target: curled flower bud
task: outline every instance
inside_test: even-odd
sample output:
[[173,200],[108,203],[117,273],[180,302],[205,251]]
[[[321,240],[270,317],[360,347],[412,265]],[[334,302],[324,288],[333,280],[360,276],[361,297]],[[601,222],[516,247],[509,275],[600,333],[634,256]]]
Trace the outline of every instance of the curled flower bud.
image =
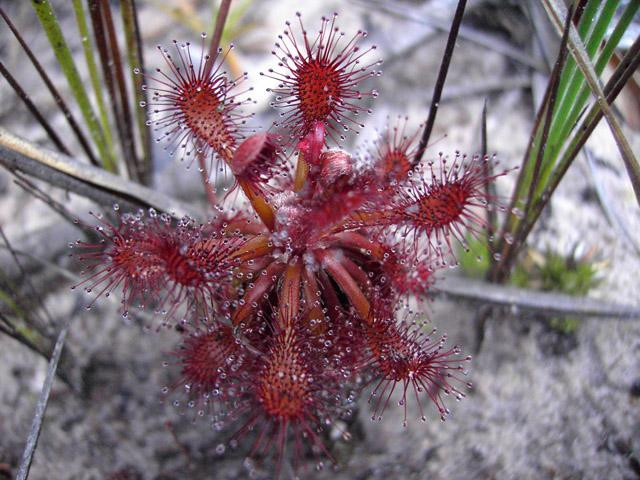
[[259,133],[251,136],[241,143],[234,153],[231,165],[232,170],[235,175],[244,175],[249,167],[258,167],[268,163],[273,159],[276,154],[276,149],[275,144],[268,134],[264,133]]
[[320,157],[320,161],[322,165],[322,169],[319,177],[319,181],[322,186],[326,188],[332,188],[338,190],[347,183],[352,176],[353,172],[353,168],[350,155],[341,150],[323,152]]
[[235,152],[231,161],[231,168],[237,180],[247,182],[253,186],[256,190],[262,190],[269,181],[286,173],[286,167],[284,162],[280,155],[279,139],[276,135],[264,133],[258,133],[249,137],[241,143]]
[[311,165],[318,165],[320,155],[325,143],[325,139],[326,129],[323,123],[317,120],[299,143],[298,148],[300,152],[303,156],[305,161]]

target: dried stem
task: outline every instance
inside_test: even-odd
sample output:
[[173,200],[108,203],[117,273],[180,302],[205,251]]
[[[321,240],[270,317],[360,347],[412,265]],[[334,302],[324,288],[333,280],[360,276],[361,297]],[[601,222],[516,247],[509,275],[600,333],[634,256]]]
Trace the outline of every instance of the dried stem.
[[34,177],[39,178],[53,185],[69,190],[98,202],[100,205],[111,206],[115,203],[132,210],[152,207],[161,212],[166,212],[179,217],[185,215],[198,216],[197,212],[190,206],[182,203],[163,194],[117,176],[97,167],[85,164],[65,155],[37,146],[14,135],[0,127],[0,164],[12,171],[17,170]]
[[88,0],[89,13],[91,18],[95,42],[98,52],[102,69],[103,78],[111,105],[113,117],[120,141],[124,146],[122,127],[124,122],[119,107],[110,62],[107,38],[105,34],[101,8],[98,0]]
[[[497,36],[469,26],[465,25],[460,27],[459,38],[498,53],[525,66],[541,71],[545,70],[542,59],[533,56],[529,53],[518,48]],[[387,0],[358,0],[367,9],[373,8],[397,17],[430,27],[437,31],[444,32],[449,32],[450,25],[433,15],[426,16],[420,14],[421,10],[413,6],[400,7],[401,2],[391,2]],[[419,46],[425,45],[432,34],[430,33],[420,39]],[[422,11],[432,8],[429,4],[425,2]],[[385,64],[388,69],[389,62],[385,59]],[[402,55],[402,59],[407,58]]]
[[71,315],[61,329],[59,334],[50,360],[42,390],[37,403],[35,413],[19,469],[16,478],[18,480],[27,480],[33,457],[39,437],[45,412],[47,407],[50,393],[53,383],[71,321],[73,317]]
[[493,284],[461,277],[455,277],[441,282],[433,292],[434,296],[445,296],[475,302],[510,308],[515,307],[549,316],[564,315],[576,315],[597,318],[611,318],[632,320],[640,318],[640,308],[635,306],[606,303],[592,298],[578,297],[552,292],[543,292]]

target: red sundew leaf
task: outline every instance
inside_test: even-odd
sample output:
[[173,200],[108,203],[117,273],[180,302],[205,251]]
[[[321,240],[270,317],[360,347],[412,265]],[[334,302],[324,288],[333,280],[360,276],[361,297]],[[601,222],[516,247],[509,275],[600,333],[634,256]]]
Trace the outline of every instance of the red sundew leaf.
[[262,257],[271,253],[274,248],[272,242],[267,234],[259,234],[254,236],[249,236],[249,239],[230,254],[231,258],[243,262],[247,262],[253,259]]
[[215,217],[209,220],[203,227],[203,237],[211,233],[212,235],[239,236],[245,236],[250,239],[268,232],[262,223],[256,221],[255,218],[241,210],[233,210],[232,212],[218,211]]
[[[376,303],[382,298],[391,303],[397,301],[399,296],[408,293],[405,285],[407,276],[412,269],[411,262],[401,255],[405,254],[396,246],[383,242],[380,238],[372,239],[354,231],[347,231],[330,235],[326,239],[327,243],[342,250],[345,261],[344,266],[356,280],[360,276],[360,285],[367,289],[366,294],[370,301]],[[367,275],[366,282],[360,273],[353,273],[357,272],[352,264]]]
[[122,285],[123,296],[122,301],[125,317],[134,299],[154,303],[159,311],[168,306],[168,311],[163,311],[170,320],[182,304],[188,308],[198,305],[206,310],[220,311],[219,303],[229,292],[233,270],[239,262],[231,255],[247,242],[243,236],[216,235],[185,217],[176,226],[168,215],[158,215],[152,210],[146,220],[142,216],[123,215],[117,227],[104,222],[96,228],[104,241],[99,244],[76,242],[83,251],[75,256],[88,263],[87,270],[90,276],[76,286],[85,285],[85,290],[90,292],[100,286],[96,299],[103,294],[107,296],[116,288]]
[[353,227],[379,226],[387,228],[399,235],[403,240],[406,249],[414,252],[413,259],[418,259],[422,254],[427,258],[439,258],[441,267],[447,264],[446,255],[453,254],[452,237],[466,249],[465,231],[477,236],[486,226],[486,221],[479,211],[488,208],[505,208],[498,204],[497,198],[488,195],[484,185],[511,171],[508,169],[488,177],[483,163],[494,160],[488,157],[468,156],[456,153],[454,160],[449,166],[446,157],[439,155],[439,167],[435,169],[432,161],[427,166],[428,177],[419,179],[414,175],[411,180],[396,188],[394,194],[383,208],[372,207],[367,205],[353,216]]
[[405,180],[413,168],[413,158],[417,150],[417,140],[420,128],[412,133],[406,133],[408,117],[404,117],[404,119],[398,118],[394,125],[388,125],[377,140],[371,155],[374,161],[374,167],[378,178],[382,180],[385,185],[396,184]]
[[[219,411],[223,414],[229,403],[242,396],[242,376],[255,368],[257,358],[234,335],[230,326],[217,322],[204,323],[200,322],[198,326],[184,325],[182,329],[182,342],[172,354],[180,368],[180,377],[172,389],[168,387],[163,388],[163,393],[168,394],[171,390],[181,387],[188,398],[187,407],[191,409],[195,408],[198,416]],[[173,405],[179,405],[176,400]]]
[[274,261],[257,276],[257,279],[249,284],[246,289],[246,293],[233,313],[232,320],[234,326],[238,326],[255,316],[261,304],[264,303],[265,297],[275,286],[281,274],[285,270],[286,265],[282,263]]
[[301,281],[302,269],[302,260],[298,257],[294,257],[288,264],[283,276],[280,288],[279,297],[279,302],[278,319],[281,323],[277,327],[284,329],[291,328],[295,319],[298,315],[300,308]]
[[[300,195],[285,197],[279,206],[276,216],[275,231],[273,239],[275,245],[295,250],[306,249],[312,249],[335,231],[343,230],[342,224],[349,219],[352,213],[366,204],[373,205],[377,196],[377,192],[367,177],[340,175],[340,179],[324,189],[320,183],[316,184],[315,193],[311,196],[307,196],[302,191]],[[330,161],[337,156],[343,156],[338,152],[334,152],[330,155],[325,156],[326,151],[323,156]]]
[[301,43],[292,32],[290,22],[286,22],[286,28],[275,45],[276,49],[272,53],[278,60],[278,64],[285,72],[277,72],[270,68],[265,75],[279,82],[278,88],[269,89],[277,96],[271,105],[284,109],[281,114],[282,120],[276,124],[290,130],[292,139],[298,139],[306,135],[314,126],[316,122],[324,122],[329,137],[335,142],[344,139],[344,132],[353,128],[357,129],[364,126],[353,118],[369,110],[354,103],[366,96],[378,96],[375,90],[363,91],[358,88],[358,83],[379,73],[372,69],[382,62],[378,61],[367,64],[361,64],[362,58],[375,48],[375,45],[361,52],[358,41],[366,37],[366,32],[359,31],[350,40],[342,41],[343,34],[335,25],[337,14],[333,15],[331,19],[323,17],[320,30],[315,40],[310,41],[298,12],[299,27],[303,37]]
[[[169,146],[171,156],[177,153],[180,160],[188,160],[189,167],[197,155],[210,160],[210,172],[215,159],[221,159],[216,168],[216,172],[224,172],[226,163],[230,162],[235,148],[246,133],[251,130],[245,123],[252,115],[241,113],[240,107],[252,102],[250,98],[242,100],[238,98],[249,90],[240,91],[236,89],[246,78],[246,74],[236,79],[229,79],[221,69],[224,62],[224,57],[218,61],[213,59],[215,65],[208,73],[204,66],[209,57],[201,54],[198,67],[193,64],[190,43],[179,44],[173,41],[178,58],[174,59],[167,49],[158,46],[168,68],[168,74],[156,69],[156,75],[144,74],[151,84],[144,86],[153,93],[149,105],[154,117],[153,124],[163,135],[156,141],[165,141]],[[202,49],[204,53],[204,38]]]
[[[486,159],[458,156],[450,163],[441,155],[438,165],[414,166],[416,133],[407,133],[407,118],[386,129],[367,157],[355,157],[343,150],[326,150],[327,139],[337,143],[345,130],[361,126],[355,117],[366,111],[359,101],[376,91],[361,91],[359,84],[375,74],[375,64],[361,63],[374,47],[362,51],[358,45],[365,32],[347,38],[335,25],[335,17],[323,18],[319,34],[310,40],[300,20],[301,39],[287,27],[274,51],[281,73],[270,70],[267,75],[279,81],[273,104],[282,109],[280,125],[290,137],[285,146],[272,132],[246,136],[242,103],[220,62],[201,56],[199,66],[193,67],[189,45],[175,45],[177,55],[161,50],[169,71],[154,76],[152,108],[157,114],[156,127],[165,131],[164,138],[185,158],[196,156],[205,171],[204,157],[226,164],[249,201],[233,215],[221,214],[206,225],[161,218],[124,217],[118,226],[101,225],[102,244],[80,244],[85,251],[78,256],[91,263],[87,289],[99,288],[106,295],[116,288],[123,288],[125,309],[133,300],[148,301],[167,309],[171,319],[178,310],[185,315],[175,329],[183,336],[174,354],[180,371],[177,382],[186,391],[186,406],[203,415],[209,410],[215,430],[242,422],[228,443],[232,448],[242,436],[253,436],[252,457],[277,452],[276,478],[280,473],[285,450],[297,464],[307,452],[331,458],[320,433],[328,427],[335,433],[335,420],[351,409],[364,380],[371,380],[374,419],[382,416],[394,391],[400,391],[403,408],[414,395],[423,418],[424,397],[431,399],[443,419],[448,412],[443,400],[446,393],[462,399],[461,383],[466,358],[457,346],[446,350],[444,337],[433,341],[408,314],[398,320],[395,315],[411,295],[424,296],[451,250],[451,236],[464,245],[466,230],[476,234],[484,222],[479,211],[496,202],[483,187],[499,175],[487,174]],[[286,154],[290,146],[298,155],[295,176],[291,178]]]
[[314,241],[330,233],[348,217],[350,213],[359,208],[366,202],[370,201],[374,193],[367,189],[345,188],[341,191],[331,192],[324,198],[316,199],[312,201],[306,216],[302,219],[304,223],[308,238]]
[[419,257],[414,250],[411,241],[408,246],[405,242],[393,242],[387,237],[379,237],[377,241],[384,249],[384,256],[380,271],[377,275],[375,282],[382,285],[387,284],[387,295],[393,295],[393,301],[397,301],[402,297],[413,296],[419,300],[427,298],[429,291],[435,282],[435,273],[442,268],[440,257],[429,256]]
[[[422,326],[416,323],[409,323],[406,317],[399,324],[393,316],[385,313],[389,309],[384,308],[378,310],[370,320],[366,322],[366,336],[372,359],[370,365],[375,386],[368,401],[373,405],[373,420],[380,420],[397,386],[401,388],[401,399],[398,404],[404,408],[403,426],[407,426],[407,411],[408,391],[411,387],[419,409],[422,421],[427,421],[420,397],[426,394],[436,407],[443,421],[450,412],[444,403],[443,395],[452,394],[458,401],[466,396],[455,384],[466,384],[460,376],[468,374],[463,365],[471,360],[471,356],[462,356],[458,345],[445,350],[446,335],[436,340],[430,340],[435,330],[428,335],[423,331]],[[466,382],[467,387],[472,386]]]
[[325,333],[328,327],[323,310],[322,291],[312,267],[306,264],[302,271],[302,282],[304,307],[307,313],[303,316],[305,326],[307,326],[314,335],[321,335]]
[[364,322],[357,316],[339,309],[331,325],[330,343],[326,349],[326,357],[330,363],[330,367],[334,369],[337,376],[343,379],[345,383],[355,385],[359,376],[365,374],[371,362],[371,356],[368,348]]
[[429,291],[435,282],[434,276],[436,272],[440,267],[438,260],[426,257],[426,259],[418,260],[414,262],[407,262],[402,269],[396,270],[396,275],[392,280],[396,289],[400,295],[413,295],[419,298],[423,298],[427,296]]
[[330,425],[348,400],[341,383],[332,370],[327,368],[321,352],[302,329],[296,329],[276,332],[268,351],[260,360],[256,375],[248,387],[249,395],[246,401],[240,402],[238,409],[231,413],[230,418],[248,417],[233,436],[232,442],[253,430],[257,431],[257,437],[251,449],[250,457],[267,453],[275,448],[277,455],[275,478],[279,478],[286,443],[291,438],[293,447],[291,455],[295,471],[307,447],[316,455],[327,457],[334,462],[320,435],[323,428]]
[[338,250],[322,250],[314,252],[315,256],[320,260],[322,267],[331,277],[334,280],[355,310],[362,318],[367,318],[370,311],[370,304],[369,300],[342,263],[343,253]]

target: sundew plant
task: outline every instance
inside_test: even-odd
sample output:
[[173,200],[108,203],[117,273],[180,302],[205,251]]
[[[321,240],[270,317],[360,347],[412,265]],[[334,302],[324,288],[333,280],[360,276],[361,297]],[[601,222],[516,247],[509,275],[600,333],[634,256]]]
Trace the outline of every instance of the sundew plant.
[[[258,461],[275,478],[306,474],[306,465],[338,464],[334,439],[350,437],[349,420],[362,408],[375,423],[391,408],[400,408],[403,426],[448,419],[452,403],[463,399],[471,386],[469,348],[456,345],[432,327],[425,309],[441,270],[454,268],[471,243],[485,245],[488,282],[503,283],[555,188],[601,118],[608,120],[639,199],[640,169],[609,108],[640,63],[640,41],[635,42],[602,89],[597,79],[640,5],[630,1],[606,45],[599,51],[618,2],[577,1],[565,12],[555,0],[541,0],[561,41],[510,202],[495,196],[495,180],[512,173],[486,152],[486,137],[480,154],[432,151],[429,142],[466,2],[458,1],[425,123],[413,131],[405,114],[390,122],[373,141],[355,150],[347,147],[366,123],[381,92],[375,89],[383,64],[365,31],[342,31],[337,13],[314,19],[295,14],[274,37],[271,68],[261,72],[234,73],[234,47],[222,39],[231,1],[221,1],[213,34],[158,46],[159,69],[144,68],[135,1],[121,0],[120,9],[128,53],[119,50],[110,2],[103,0],[73,1],[94,96],[88,95],[49,1],[33,0],[34,10],[51,43],[91,138],[85,138],[71,111],[2,7],[0,14],[44,80],[92,165],[60,161],[70,151],[1,62],[0,72],[45,129],[61,155],[55,159],[0,129],[0,160],[10,171],[28,173],[108,205],[113,197],[123,200],[88,223],[74,220],[88,235],[72,243],[72,256],[82,267],[72,289],[87,292],[87,308],[117,296],[123,318],[150,318],[153,330],[165,329],[177,339],[165,358],[167,383],[157,385],[160,396],[184,414],[184,421],[208,424],[216,431],[217,455],[240,450],[250,473]],[[165,198],[142,186],[152,182],[151,142],[156,141],[170,157],[198,170],[208,203],[208,218],[176,214]],[[37,327],[24,336],[2,316],[2,330],[52,360],[51,378],[61,355],[48,333],[40,343]],[[252,111],[258,97],[268,98],[278,120],[260,126]],[[72,215],[19,173],[19,184],[69,219]],[[36,442],[27,447],[18,478],[26,479]],[[87,41],[90,18],[102,73]],[[270,82],[267,91],[253,90],[252,77]],[[590,92],[598,98],[589,106],[586,102]],[[588,69],[597,53],[597,71]],[[7,248],[18,258],[1,230]],[[134,90],[127,96],[126,78]]]
[[[167,150],[189,163],[197,161],[211,190],[218,176],[232,176],[232,187],[216,207],[216,215],[204,224],[187,217],[177,220],[154,211],[120,214],[117,224],[102,221],[96,229],[103,239],[98,243],[77,242],[77,256],[86,262],[85,279],[80,285],[99,297],[121,288],[123,316],[133,307],[153,307],[160,323],[176,328],[182,337],[174,352],[182,377],[165,391],[180,406],[210,420],[216,429],[231,433],[219,449],[250,442],[250,458],[274,451],[276,477],[280,472],[285,450],[295,466],[307,451],[329,462],[333,459],[325,434],[337,419],[350,415],[358,398],[367,390],[373,420],[380,420],[396,392],[407,424],[407,402],[416,402],[420,421],[428,421],[427,403],[433,403],[442,421],[449,413],[446,398],[461,400],[466,394],[469,357],[456,345],[448,345],[446,335],[425,329],[419,312],[408,308],[407,296],[427,297],[436,270],[452,264],[452,242],[464,242],[465,231],[478,232],[484,227],[483,209],[487,208],[486,184],[502,173],[487,176],[489,157],[443,154],[424,162],[417,154],[417,133],[407,132],[404,121],[392,123],[369,152],[354,154],[340,148],[347,135],[363,127],[368,111],[362,100],[378,94],[362,85],[380,74],[374,46],[366,46],[366,32],[344,33],[339,28],[337,14],[322,18],[309,32],[299,13],[278,37],[273,53],[277,65],[262,74],[272,78],[273,107],[280,110],[280,121],[261,131],[251,131],[247,78],[230,78],[223,70],[224,51],[194,59],[189,42],[159,48],[167,68],[142,74],[150,98],[147,110],[159,140],[167,143]],[[237,189],[247,202],[232,200]]]

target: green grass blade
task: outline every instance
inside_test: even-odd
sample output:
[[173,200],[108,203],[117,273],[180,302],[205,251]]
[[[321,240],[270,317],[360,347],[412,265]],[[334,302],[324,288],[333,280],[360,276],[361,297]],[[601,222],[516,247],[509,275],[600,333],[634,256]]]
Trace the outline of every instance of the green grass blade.
[[[559,91],[560,78],[565,67],[568,55],[568,36],[573,14],[572,8],[567,15],[557,59],[550,77],[541,106],[537,115],[531,139],[524,157],[521,174],[518,178],[512,203],[511,210],[517,201],[522,204],[524,212],[521,218],[511,211],[505,223],[497,250],[500,254],[500,258],[495,258],[498,263],[493,265],[490,277],[501,282],[508,277],[512,264],[519,249],[523,246],[527,236],[525,220],[536,200],[535,192],[539,181],[543,160],[548,144],[548,139]],[[514,239],[510,242],[506,241],[508,233]]]
[[105,169],[112,172],[116,170],[114,162],[109,152],[104,132],[95,115],[82,80],[74,63],[73,58],[49,0],[32,0],[32,4],[36,14],[45,31],[53,50],[81,111],[91,135],[97,147]]
[[[640,165],[613,112],[602,89],[598,76],[580,38],[575,31],[571,30],[569,40],[572,54],[589,85],[596,99],[597,104],[602,111],[617,145],[636,195],[637,200],[640,205]],[[558,0],[543,0],[543,4],[556,29],[560,29],[564,7]]]
[[[629,3],[619,20],[616,26],[596,60],[595,69],[597,74],[601,75],[605,67],[611,58],[614,51],[634,17],[640,7],[640,1],[635,1]],[[582,83],[579,95],[572,108],[564,124],[559,138],[566,138],[575,124],[580,114],[583,110],[586,102],[589,96],[590,90],[586,84]]]
[[[584,35],[583,29],[579,29],[580,37],[585,43],[589,58],[593,58],[596,51],[605,34],[619,3],[619,0],[608,0],[602,8],[599,15],[593,17],[583,16],[580,27],[584,24],[590,24],[593,28]],[[554,127],[562,125],[567,117],[568,111],[574,104],[579,89],[584,83],[584,78],[578,68],[572,68],[561,102],[559,104],[558,112],[555,116]],[[551,140],[564,138],[554,129],[554,135]]]
[[[581,38],[586,38],[592,26],[594,25],[593,20],[594,19],[601,2],[601,0],[589,0],[580,18],[580,22],[578,26],[578,31]],[[561,95],[559,98],[559,105],[562,105],[564,94],[568,88],[569,80],[573,75],[577,68],[574,58],[569,58],[560,80],[559,91]]]
[[95,156],[92,148],[82,129],[69,109],[65,101],[60,94],[45,69],[40,63],[28,44],[0,6],[0,14],[18,42],[34,68],[49,91],[53,99],[57,106],[64,115],[66,120],[88,158],[91,164],[98,166],[100,163],[99,159]]
[[605,67],[611,58],[614,51],[626,31],[640,8],[640,1],[636,0],[632,0],[627,6],[620,18],[617,24],[606,43],[596,61],[595,69],[598,74],[602,73]]
[[[572,126],[571,117],[571,111],[580,112],[583,108],[588,96],[589,89],[584,97],[579,97],[579,92],[586,87],[584,76],[579,69],[573,69],[562,99],[555,114],[548,146],[546,153],[541,179],[536,193],[539,194],[546,185],[554,165]],[[608,0],[602,9],[597,19],[584,16],[581,23],[589,23],[594,25],[586,41],[586,48],[589,58],[593,58],[612,20],[620,0]]]

